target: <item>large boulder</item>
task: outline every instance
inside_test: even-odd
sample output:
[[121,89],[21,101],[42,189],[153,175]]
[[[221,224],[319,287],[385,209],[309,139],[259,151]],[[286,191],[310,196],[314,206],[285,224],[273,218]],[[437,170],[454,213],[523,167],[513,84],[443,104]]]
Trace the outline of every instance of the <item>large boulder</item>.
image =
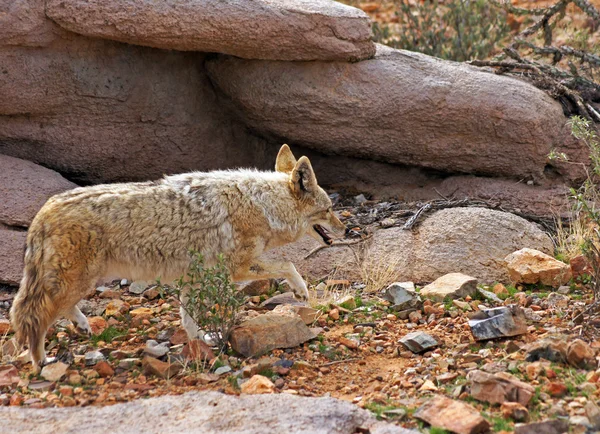
[[547,157],[552,148],[563,150],[576,160],[583,157],[582,148],[570,136],[560,104],[542,91],[527,83],[511,77],[501,76],[467,65],[438,59],[417,53],[393,49],[379,45],[374,59],[356,63],[328,62],[281,62],[239,59],[222,55],[206,63],[211,79],[236,105],[248,124],[264,135],[285,138],[293,144],[301,145],[328,154],[343,155],[391,163],[429,168],[451,173],[467,173],[540,180],[556,171],[565,175],[576,164],[552,168]]
[[22,277],[23,265],[23,254],[25,246],[26,232],[22,231],[12,230],[4,228],[0,224],[0,284],[5,284],[13,286],[18,285]]
[[233,0],[164,0],[158,1],[136,0],[47,0],[46,12],[49,17],[65,29],[88,36],[105,38],[138,45],[177,50],[226,53],[244,58],[282,60],[359,60],[374,56],[375,46],[371,39],[371,29],[369,17],[361,10],[330,0],[256,0],[249,2]]
[[[10,226],[28,227],[36,214],[50,196],[77,187],[77,185],[67,180],[57,173],[28,161],[3,155],[0,155],[0,223]],[[17,256],[21,256],[22,252],[18,251]]]
[[421,283],[433,281],[446,274],[458,272],[473,276],[483,283],[510,282],[504,259],[507,255],[523,247],[529,247],[549,253],[554,249],[549,236],[534,224],[513,214],[482,208],[452,208],[436,212],[427,218],[414,230],[403,230],[399,227],[377,230],[372,238],[362,245],[329,248],[319,251],[305,261],[304,257],[319,244],[311,239],[306,238],[296,243],[269,252],[270,257],[292,260],[302,275],[321,278],[338,269],[338,275],[356,279],[365,279],[365,274],[387,273],[392,280],[408,280]]
[[139,400],[102,407],[33,409],[10,407],[0,407],[0,417],[13,434],[22,434],[34,432],[41,434],[53,434],[57,432],[77,432],[85,425],[85,432],[91,434],[111,432],[116,434],[131,433],[159,432],[165,434],[181,433],[224,434],[255,434],[268,432],[296,434],[303,433],[326,434],[364,432],[375,434],[414,434],[418,433],[384,422],[378,422],[371,413],[350,403],[332,398],[311,398],[280,394],[231,396],[216,392],[191,392],[183,395],[169,396]]
[[266,150],[264,141],[251,135],[243,125],[235,121],[221,102],[202,67],[204,54],[170,52],[97,39],[90,39],[70,34],[43,48],[0,47],[0,153],[33,161],[68,175],[70,179],[88,183],[124,180],[150,180],[169,173],[250,165],[264,167],[265,161],[271,166],[275,153]]

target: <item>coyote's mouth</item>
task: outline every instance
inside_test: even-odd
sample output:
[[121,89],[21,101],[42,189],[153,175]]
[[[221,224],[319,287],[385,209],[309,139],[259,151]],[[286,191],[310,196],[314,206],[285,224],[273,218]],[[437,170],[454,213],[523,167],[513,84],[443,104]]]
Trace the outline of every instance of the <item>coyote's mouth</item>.
[[332,238],[329,236],[326,229],[320,225],[319,226],[318,224],[313,226],[313,228],[321,237],[326,244],[331,245],[333,242]]

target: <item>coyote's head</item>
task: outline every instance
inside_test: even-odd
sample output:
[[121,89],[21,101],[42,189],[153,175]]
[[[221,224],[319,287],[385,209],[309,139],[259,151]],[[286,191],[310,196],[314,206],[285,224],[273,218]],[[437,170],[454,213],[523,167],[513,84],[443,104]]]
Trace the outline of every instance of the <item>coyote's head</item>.
[[317,240],[328,245],[332,244],[334,237],[343,236],[346,226],[337,218],[332,209],[332,203],[328,195],[318,184],[314,171],[308,158],[304,156],[297,161],[288,146],[284,144],[278,153],[275,167],[276,171],[286,173],[290,176],[289,183],[292,193],[297,200],[301,214],[306,220],[308,234]]

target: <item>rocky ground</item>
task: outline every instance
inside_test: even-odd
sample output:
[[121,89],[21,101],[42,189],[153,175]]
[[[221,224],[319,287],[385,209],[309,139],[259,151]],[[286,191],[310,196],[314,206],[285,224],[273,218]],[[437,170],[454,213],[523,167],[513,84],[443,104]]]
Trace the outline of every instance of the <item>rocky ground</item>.
[[[283,282],[263,281],[242,288],[247,295],[241,326],[232,335],[233,350],[224,355],[200,341],[189,342],[180,322],[178,300],[151,283],[114,281],[98,287],[81,305],[93,329],[93,337],[80,336],[68,320],[58,321],[47,335],[47,351],[59,361],[44,368],[40,375],[33,375],[26,355],[15,346],[7,316],[14,292],[6,287],[0,293],[0,329],[3,334],[0,371],[0,405],[32,408],[103,406],[144,398],[203,390],[221,392],[228,395],[275,394],[340,398],[372,412],[376,417],[407,428],[427,429],[430,425],[459,433],[494,431],[538,432],[564,432],[568,426],[574,432],[600,428],[600,410],[596,405],[600,375],[596,356],[600,343],[593,334],[595,323],[581,314],[591,297],[581,260],[568,265],[536,251],[524,248],[506,258],[509,274],[517,285],[484,285],[462,273],[449,273],[427,286],[381,280],[379,290],[368,290],[364,282],[330,278],[312,282],[310,305],[302,305],[289,295]],[[386,212],[374,219],[368,202],[359,197],[338,204],[355,240],[368,235],[372,227],[390,223]],[[384,206],[394,210],[396,216],[403,213],[390,204]]]

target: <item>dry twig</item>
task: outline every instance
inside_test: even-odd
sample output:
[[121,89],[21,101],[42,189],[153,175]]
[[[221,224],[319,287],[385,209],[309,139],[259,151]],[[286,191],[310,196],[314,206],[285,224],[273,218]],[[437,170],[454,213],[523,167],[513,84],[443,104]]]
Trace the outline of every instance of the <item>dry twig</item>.
[[305,260],[309,258],[321,250],[328,248],[334,247],[349,246],[361,243],[366,241],[372,237],[372,235],[369,235],[364,238],[359,239],[350,241],[345,241],[335,242],[329,245],[321,245],[317,247],[307,254],[303,259]]

